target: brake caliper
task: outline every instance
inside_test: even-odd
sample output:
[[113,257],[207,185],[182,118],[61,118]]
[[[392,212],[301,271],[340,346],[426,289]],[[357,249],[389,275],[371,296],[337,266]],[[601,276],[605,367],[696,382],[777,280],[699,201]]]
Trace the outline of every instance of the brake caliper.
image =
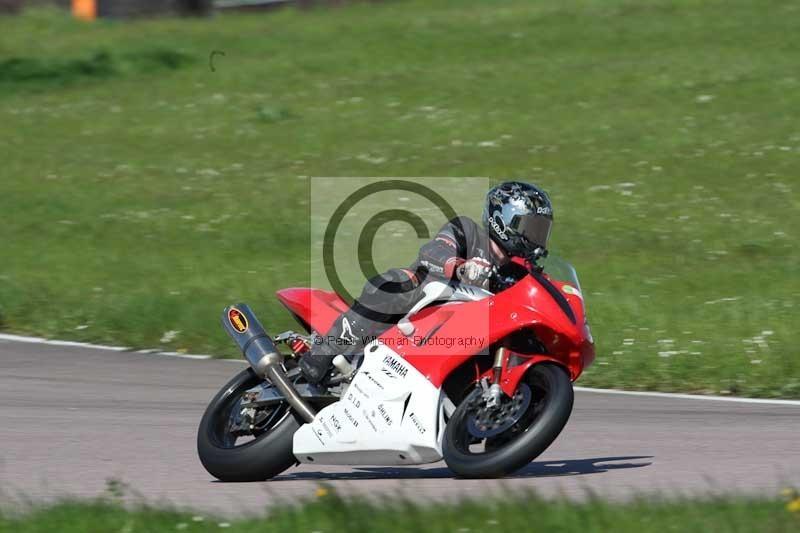
[[522,418],[530,405],[532,393],[528,385],[521,382],[512,398],[501,395],[497,404],[490,404],[494,399],[488,384],[482,384],[482,393],[474,397],[470,416],[467,421],[467,429],[472,436],[482,439],[495,436],[509,429]]

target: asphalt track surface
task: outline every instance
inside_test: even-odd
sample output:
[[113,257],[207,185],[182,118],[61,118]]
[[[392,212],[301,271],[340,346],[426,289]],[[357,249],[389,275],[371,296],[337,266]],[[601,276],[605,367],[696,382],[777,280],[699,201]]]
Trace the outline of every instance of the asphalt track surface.
[[532,489],[545,496],[585,497],[588,491],[617,500],[658,491],[688,495],[728,492],[771,494],[788,485],[800,486],[800,406],[740,403],[661,397],[640,397],[577,392],[574,413],[564,432],[546,453],[516,475],[500,481],[454,479],[443,463],[406,468],[321,466],[297,466],[269,483],[220,484],[207,474],[196,457],[195,429],[208,400],[241,366],[229,361],[201,360],[94,349],[18,343],[0,339],[0,500],[12,505],[21,501],[50,501],[67,496],[92,497],[105,492],[108,478],[116,478],[131,486],[131,498],[224,514],[257,513],[276,503],[312,497],[321,482],[345,494],[358,494],[389,502],[401,497],[423,501],[480,498],[489,493]]

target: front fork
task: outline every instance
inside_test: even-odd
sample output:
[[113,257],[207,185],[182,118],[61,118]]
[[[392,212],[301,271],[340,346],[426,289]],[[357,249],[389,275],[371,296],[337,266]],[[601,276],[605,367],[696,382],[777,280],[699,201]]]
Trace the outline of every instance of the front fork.
[[483,391],[483,397],[487,407],[492,408],[499,406],[504,393],[500,384],[504,366],[508,357],[508,350],[502,346],[495,350],[493,365],[491,371],[491,384],[485,379],[480,381]]
[[[509,360],[514,352],[502,346],[495,350],[492,368],[488,370],[478,377],[478,381],[484,392],[484,398],[488,405],[496,405],[504,396],[513,397],[519,383],[534,363],[551,362],[563,367],[569,371],[569,367],[563,362],[549,355],[540,354],[520,356],[525,359],[512,367],[509,366]],[[571,375],[572,379],[576,379],[577,375]]]

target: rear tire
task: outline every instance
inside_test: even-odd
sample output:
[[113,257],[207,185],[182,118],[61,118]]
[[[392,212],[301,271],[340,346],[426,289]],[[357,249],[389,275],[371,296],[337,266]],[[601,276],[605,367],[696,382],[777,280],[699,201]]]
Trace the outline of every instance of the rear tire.
[[[504,433],[486,440],[485,451],[476,453],[469,450],[470,445],[478,440],[468,432],[468,419],[474,415],[474,401],[483,393],[478,387],[460,403],[447,424],[443,440],[443,456],[447,465],[458,477],[473,478],[493,478],[505,476],[525,466],[546,450],[559,435],[569,418],[573,407],[574,393],[569,376],[563,368],[554,364],[542,363],[533,366],[526,375],[524,381],[533,391],[533,399],[519,423]],[[525,423],[526,427],[517,427]]]
[[303,421],[286,405],[282,406],[285,411],[273,426],[267,428],[252,440],[242,445],[230,447],[230,443],[225,444],[224,425],[242,394],[262,381],[250,367],[238,374],[217,393],[208,406],[200,422],[197,439],[197,447],[200,461],[209,473],[221,481],[232,482],[262,481],[274,477],[293,465],[296,461],[292,451],[293,436]]

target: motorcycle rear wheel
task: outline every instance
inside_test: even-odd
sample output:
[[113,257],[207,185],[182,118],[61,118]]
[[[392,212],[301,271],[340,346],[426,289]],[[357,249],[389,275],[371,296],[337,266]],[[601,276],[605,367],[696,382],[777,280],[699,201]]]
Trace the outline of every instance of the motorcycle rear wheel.
[[237,444],[238,438],[230,432],[231,415],[235,416],[234,410],[239,408],[241,398],[243,393],[260,383],[261,379],[250,368],[246,368],[225,385],[210,402],[202,418],[198,429],[197,442],[198,455],[202,464],[209,473],[221,481],[232,482],[262,481],[274,477],[293,465],[296,461],[292,451],[293,435],[303,422],[285,402],[274,406],[274,412],[270,413],[263,427],[259,428],[248,442]]
[[[525,466],[546,450],[558,436],[567,422],[572,410],[574,394],[570,377],[564,369],[554,364],[543,363],[533,366],[526,375],[523,382],[529,389],[530,402],[513,425],[502,433],[483,439],[475,435],[475,420],[480,417],[477,410],[483,393],[481,387],[476,387],[458,406],[446,426],[443,441],[443,456],[447,465],[457,476],[467,478],[495,478],[505,476]],[[482,446],[483,450],[476,450]]]

